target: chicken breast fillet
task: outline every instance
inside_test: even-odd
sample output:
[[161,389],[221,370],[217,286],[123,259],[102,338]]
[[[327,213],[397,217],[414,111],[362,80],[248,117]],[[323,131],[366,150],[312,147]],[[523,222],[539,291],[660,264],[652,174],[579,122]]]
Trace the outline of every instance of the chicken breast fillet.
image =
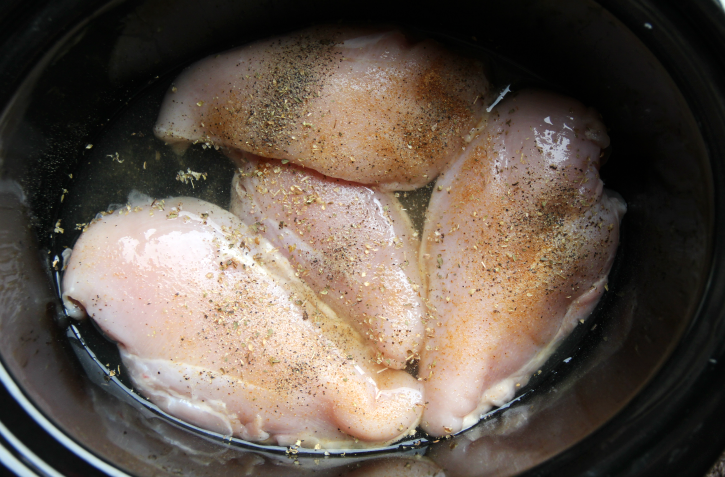
[[259,224],[257,228],[290,262],[300,277],[341,317],[345,318],[379,350],[378,362],[402,370],[408,361],[418,357],[424,334],[423,320],[425,309],[418,260],[419,240],[406,213],[392,193],[381,192],[358,184],[326,177],[309,169],[245,154],[246,159],[238,155],[236,160],[244,164],[233,180],[231,211],[248,224]]
[[424,379],[427,403],[421,426],[435,436],[453,433],[474,425],[486,411],[509,401],[576,325],[590,314],[603,293],[618,244],[619,224],[627,206],[618,194],[605,190],[598,174],[600,153],[610,143],[605,128],[594,111],[569,98],[541,91],[524,91],[503,101],[491,114],[483,132],[440,179],[430,203],[421,251],[422,268],[427,271],[431,319],[418,373]]
[[316,298],[314,293],[297,278],[286,259],[265,239],[256,236],[231,213],[197,199],[179,198],[129,208],[97,220],[77,241],[62,282],[64,302],[71,315],[79,319],[87,313],[117,344],[135,387],[166,412],[198,426],[248,440],[289,446],[301,439],[303,446],[348,447],[378,446],[397,439],[417,426],[423,406],[419,383],[403,371],[385,370],[375,362],[375,350],[354,329]]
[[430,182],[461,150],[466,136],[473,134],[483,115],[484,97],[490,88],[480,61],[465,58],[446,50],[432,40],[415,41],[394,30],[332,26],[319,26],[272,39],[257,42],[206,58],[186,69],[176,80],[164,100],[155,129],[155,135],[180,150],[197,141],[246,151],[268,158],[286,159],[332,177],[368,184],[376,184],[387,190],[411,190]]

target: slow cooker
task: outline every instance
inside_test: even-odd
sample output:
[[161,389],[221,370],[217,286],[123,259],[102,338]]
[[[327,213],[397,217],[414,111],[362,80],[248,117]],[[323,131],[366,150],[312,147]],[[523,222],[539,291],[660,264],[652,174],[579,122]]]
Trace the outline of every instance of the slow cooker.
[[[569,476],[703,476],[725,447],[725,228],[725,12],[714,0],[599,0],[514,0],[507,2],[350,2],[267,0],[116,0],[104,2],[86,0],[4,1],[0,11],[0,462],[16,475],[190,475],[324,475]],[[323,22],[392,23],[487,59],[495,86],[542,86],[566,93],[597,109],[608,126],[613,146],[601,173],[606,185],[622,194],[628,204],[617,259],[610,276],[609,289],[586,325],[579,328],[512,403],[492,412],[475,427],[451,439],[413,441],[370,455],[295,456],[278,449],[254,448],[187,428],[123,392],[101,353],[93,353],[65,315],[58,296],[59,215],[105,132],[128,117],[138,98],[166,87],[181,69],[199,58],[249,41]],[[134,134],[151,136],[148,118],[140,118]],[[109,184],[127,195],[126,183]],[[74,233],[69,223],[64,238],[70,242]]]

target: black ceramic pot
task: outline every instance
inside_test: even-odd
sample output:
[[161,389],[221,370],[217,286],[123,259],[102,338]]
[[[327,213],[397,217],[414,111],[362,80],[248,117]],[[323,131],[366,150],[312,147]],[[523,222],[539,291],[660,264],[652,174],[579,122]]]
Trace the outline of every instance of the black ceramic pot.
[[[386,475],[394,470],[406,475],[487,476],[499,475],[702,476],[725,446],[725,221],[725,14],[715,1],[534,0],[463,2],[369,2],[365,4],[327,1],[241,0],[137,0],[119,1],[57,0],[48,1],[7,1],[0,6],[0,379],[0,462],[19,475],[370,475]],[[334,21],[393,23],[430,35],[459,48],[491,58],[494,83],[537,84],[565,92],[598,109],[610,129],[613,150],[601,174],[607,186],[621,193],[630,206],[622,227],[622,241],[608,291],[592,317],[568,341],[512,405],[492,413],[481,424],[453,439],[415,445],[369,456],[297,457],[267,449],[258,452],[211,434],[185,430],[122,392],[122,384],[100,366],[107,356],[89,354],[65,318],[58,297],[54,258],[63,244],[73,244],[72,223],[60,239],[56,219],[68,211],[76,182],[96,154],[87,144],[103,144],[104,132],[127,120],[138,99],[162,90],[181,68],[204,55],[259,38],[317,23]],[[127,193],[131,184],[121,180],[104,184],[103,197]],[[149,136],[154,117],[138,118],[138,132]]]

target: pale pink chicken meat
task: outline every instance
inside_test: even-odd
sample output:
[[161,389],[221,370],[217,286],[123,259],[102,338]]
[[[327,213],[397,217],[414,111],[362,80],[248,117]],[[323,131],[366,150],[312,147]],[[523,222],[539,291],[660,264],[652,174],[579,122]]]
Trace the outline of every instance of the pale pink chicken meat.
[[454,433],[475,424],[486,411],[509,401],[569,333],[590,314],[604,291],[618,244],[620,221],[627,208],[619,195],[604,189],[598,173],[600,153],[610,141],[596,112],[569,98],[541,91],[523,91],[502,101],[492,112],[480,136],[470,144],[464,154],[439,178],[428,209],[421,253],[422,268],[427,272],[429,304],[433,313],[419,367],[419,376],[424,382],[427,405],[420,425],[433,436]]
[[288,259],[298,275],[341,317],[345,318],[380,351],[378,362],[393,368],[403,369],[407,362],[417,358],[423,340],[425,308],[418,259],[419,240],[406,213],[392,193],[381,192],[358,184],[326,177],[309,169],[245,154],[236,156],[242,166],[233,179],[231,211],[248,224],[253,224]]
[[398,439],[417,426],[423,406],[420,384],[406,372],[386,369],[375,362],[375,349],[323,303],[295,275],[287,260],[264,238],[256,236],[231,213],[197,199],[179,198],[151,204],[137,204],[96,221],[82,234],[74,248],[62,282],[64,303],[72,317],[81,318],[87,313],[117,344],[135,387],[166,412],[201,427],[248,440],[290,446],[301,440],[304,447],[375,447]]
[[247,151],[268,158],[286,159],[332,177],[368,184],[376,184],[387,190],[411,190],[430,182],[455,157],[480,124],[489,87],[484,68],[480,61],[463,57],[445,49],[433,40],[416,41],[395,30],[333,26],[320,26],[251,44],[209,57],[191,66],[177,78],[165,98],[155,128],[155,135],[179,150],[198,142]]

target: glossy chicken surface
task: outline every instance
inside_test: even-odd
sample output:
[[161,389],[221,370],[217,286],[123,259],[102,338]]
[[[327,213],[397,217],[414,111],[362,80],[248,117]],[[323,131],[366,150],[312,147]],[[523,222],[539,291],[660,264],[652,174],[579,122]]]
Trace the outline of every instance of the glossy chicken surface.
[[230,213],[198,199],[179,198],[134,205],[95,220],[77,241],[62,282],[64,303],[70,315],[80,319],[87,314],[116,342],[136,388],[164,411],[201,427],[248,440],[284,445],[336,447],[369,447],[391,442],[417,427],[422,409],[421,385],[410,375],[376,364],[376,352],[355,330],[317,299],[314,293],[297,278],[286,259],[265,239],[257,236]]
[[489,86],[482,63],[446,50],[433,40],[417,41],[395,30],[333,26],[321,26],[254,43],[207,58],[191,66],[178,77],[165,98],[155,129],[155,135],[180,150],[195,142],[247,151],[268,158],[286,159],[332,177],[378,186],[387,190],[412,190],[433,180],[440,171],[458,155],[481,121]]
[[309,169],[245,154],[242,166],[233,181],[231,211],[246,223],[254,225],[288,259],[298,275],[342,318],[346,319],[381,352],[377,361],[391,368],[404,368],[407,362],[417,357],[423,340],[425,308],[418,261],[419,240],[406,213],[394,195],[342,180],[328,178]]
[[428,322],[418,377],[424,379],[427,405],[420,425],[433,436],[454,433],[475,424],[483,413],[512,399],[517,389],[525,385],[558,345],[580,322],[584,322],[604,292],[619,240],[619,223],[627,207],[618,195],[604,189],[598,173],[601,150],[610,144],[605,128],[595,111],[570,98],[539,91],[524,91],[504,100],[491,114],[482,133],[437,181],[430,204],[422,243],[421,262],[426,274],[432,319]]

